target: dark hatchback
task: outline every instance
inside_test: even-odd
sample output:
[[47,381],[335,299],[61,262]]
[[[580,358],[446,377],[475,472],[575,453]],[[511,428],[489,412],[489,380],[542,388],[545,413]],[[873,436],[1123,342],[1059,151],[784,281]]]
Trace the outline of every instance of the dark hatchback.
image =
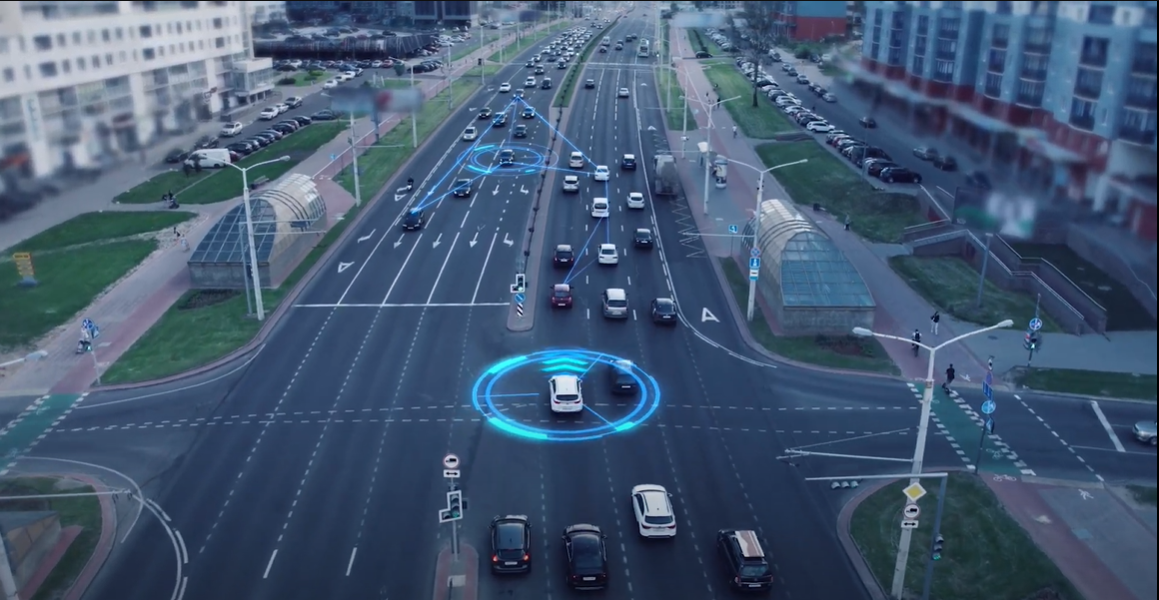
[[656,323],[676,323],[678,320],[677,308],[675,303],[672,299],[666,298],[655,298],[651,304],[651,312],[652,320]]
[[621,395],[630,395],[635,394],[638,390],[638,384],[636,378],[632,373],[633,364],[629,361],[621,360],[616,362],[608,367],[608,375],[610,390],[612,394]]
[[492,110],[489,108],[484,108],[479,111],[478,119],[483,120],[492,118],[493,114]]
[[493,518],[490,527],[491,549],[491,569],[494,574],[512,574],[529,572],[531,568],[531,542],[530,531],[531,527],[528,517],[523,515],[509,515]]
[[654,238],[651,230],[646,228],[639,228],[635,230],[634,237],[634,245],[638,248],[652,248],[654,244]]
[[892,167],[881,170],[880,179],[888,183],[907,183],[920,184],[922,181],[920,174],[905,168],[899,167]]
[[574,251],[570,245],[557,245],[553,258],[553,265],[560,268],[567,267],[571,267],[574,263]]
[[423,211],[415,209],[406,213],[402,220],[401,226],[403,230],[408,231],[421,230],[425,224],[425,215]]
[[183,162],[189,155],[189,153],[183,149],[175,148],[166,154],[164,161],[167,163],[173,164]]
[[518,138],[526,138],[528,134],[528,127],[524,124],[518,124],[513,128],[512,133],[513,137]]
[[492,126],[497,128],[500,127],[505,127],[507,123],[507,117],[505,113],[500,114],[495,116],[492,121]]
[[565,548],[566,574],[568,585],[574,589],[604,589],[608,583],[608,574],[607,557],[605,541],[606,537],[598,526],[587,524],[575,524],[565,528],[562,537]]
[[513,150],[509,149],[504,149],[499,152],[498,159],[499,165],[503,166],[507,166],[514,165],[515,159],[515,154]]
[[452,192],[454,196],[462,198],[469,197],[472,193],[472,181],[468,179],[459,179],[454,184]]

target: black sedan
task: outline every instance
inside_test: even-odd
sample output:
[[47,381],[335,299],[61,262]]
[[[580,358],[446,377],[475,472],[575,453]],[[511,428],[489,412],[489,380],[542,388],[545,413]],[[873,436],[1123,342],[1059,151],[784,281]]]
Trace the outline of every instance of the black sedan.
[[890,167],[882,170],[879,176],[881,180],[887,183],[909,183],[920,184],[922,181],[921,175],[906,168],[898,167]]
[[313,114],[310,117],[312,121],[332,121],[337,119],[338,115],[333,111],[328,109],[324,109]]
[[179,148],[174,148],[166,154],[164,161],[167,163],[174,164],[182,162],[189,156],[188,152]]
[[455,197],[465,198],[470,196],[473,191],[471,179],[457,179],[453,186],[452,192]]
[[496,128],[505,127],[507,123],[507,117],[505,113],[502,113],[494,117],[492,121],[492,126]]
[[557,267],[571,267],[574,263],[574,252],[572,246],[565,244],[561,244],[556,247],[553,259],[553,265]]
[[197,140],[194,145],[194,150],[198,149],[217,148],[219,144],[219,139],[213,136],[205,135]]
[[415,209],[406,213],[406,214],[402,220],[401,227],[404,231],[413,231],[422,229],[425,224],[425,213],[420,209]]
[[497,574],[518,573],[525,573],[531,570],[531,540],[530,535],[531,525],[527,516],[522,515],[495,516],[490,525],[491,551],[491,566],[492,572]]
[[656,298],[651,303],[651,314],[653,322],[658,323],[676,323],[678,320],[677,309],[674,300],[667,298]]
[[635,394],[638,390],[638,385],[636,377],[632,373],[633,367],[633,363],[625,360],[616,361],[616,363],[608,367],[608,375],[610,390],[611,393],[617,395],[630,395]]
[[637,228],[634,233],[634,243],[635,247],[649,249],[653,247],[654,243],[654,239],[652,231],[646,228]]
[[608,583],[608,568],[606,546],[606,537],[598,526],[590,524],[575,524],[565,528],[562,537],[565,548],[566,568],[566,576],[569,586],[575,589],[604,589]]
[[488,108],[482,108],[479,112],[478,119],[483,120],[492,118],[493,114],[492,109]]
[[512,133],[513,137],[518,138],[526,138],[528,134],[528,129],[527,125],[523,124],[518,124],[513,128]]

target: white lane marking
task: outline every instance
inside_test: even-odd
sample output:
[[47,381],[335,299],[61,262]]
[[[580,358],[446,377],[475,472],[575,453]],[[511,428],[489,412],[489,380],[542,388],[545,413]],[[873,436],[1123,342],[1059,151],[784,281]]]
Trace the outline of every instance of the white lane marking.
[[268,578],[273,565],[277,555],[278,551],[276,548],[271,555],[263,574],[263,580]]
[[1116,451],[1122,453],[1126,451],[1117,435],[1108,421],[1097,401],[1091,400],[1090,404],[1097,418],[1107,434]]
[[497,239],[498,232],[493,233],[493,237],[486,255],[485,260],[472,296],[471,304],[475,304],[477,299],[482,280],[486,270],[489,260]]
[[354,547],[350,555],[347,568],[345,573],[348,578],[351,573],[358,549],[357,547]]
[[389,288],[381,304],[386,304],[389,297],[399,280],[415,250],[419,245],[424,234],[421,232],[405,258]]
[[439,283],[455,247],[460,236],[460,232],[456,232],[455,236],[448,250],[445,258],[437,274],[436,279],[432,286],[431,290],[426,303],[431,304]]

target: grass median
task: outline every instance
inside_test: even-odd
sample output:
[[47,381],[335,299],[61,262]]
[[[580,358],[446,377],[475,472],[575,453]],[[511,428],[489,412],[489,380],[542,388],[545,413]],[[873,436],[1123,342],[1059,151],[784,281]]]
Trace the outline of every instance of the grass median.
[[1013,374],[1014,382],[1018,385],[1037,391],[1076,394],[1099,397],[1156,401],[1156,392],[1159,381],[1155,375],[1107,372],[1068,369],[1030,368],[1017,368]]
[[284,87],[303,87],[316,84],[326,78],[326,72],[321,70],[313,70],[309,71],[299,71],[279,77],[277,84]]
[[723,56],[727,54],[706,32],[698,29],[686,29],[690,47],[695,52],[704,51],[716,56]]
[[[65,497],[0,500],[0,510],[7,512],[32,512],[51,511],[56,512],[60,528],[79,527],[79,532],[41,584],[31,600],[54,600],[65,597],[93,555],[100,537],[102,526],[100,502],[95,495]],[[74,481],[47,477],[23,477],[0,481],[0,496],[8,497],[74,494],[94,494],[94,488]],[[20,532],[5,531],[6,536],[22,536],[35,535],[34,531],[16,530]]]
[[796,142],[777,142],[758,145],[756,151],[767,168],[804,159],[809,162],[778,170],[774,173],[775,177],[796,204],[806,208],[818,204],[839,218],[850,217],[851,227],[859,235],[872,242],[894,243],[899,241],[905,228],[925,221],[921,218],[918,201],[912,195],[876,190],[848,165],[813,140]]
[[[162,195],[171,191],[175,193],[182,204],[212,204],[240,197],[242,193],[242,173],[230,166],[219,169],[209,169],[187,175],[179,169],[162,173],[115,197],[114,202],[122,204],[139,204],[160,203]],[[344,124],[335,122],[320,122],[311,125],[239,161],[237,166],[246,167],[283,156],[289,156],[291,160],[266,165],[249,171],[248,175],[250,182],[262,176],[275,180],[291,170],[299,163],[313,154],[321,147],[332,140],[345,128]]]
[[[1081,596],[1048,557],[1040,550],[1017,522],[1009,516],[994,494],[975,475],[955,473],[950,476],[947,486],[941,529],[945,542],[941,559],[935,564],[931,597],[941,600],[1026,600],[1030,598],[1060,598],[1064,600],[1081,600]],[[888,589],[892,583],[904,501],[901,489],[910,483],[906,480],[887,485],[865,498],[854,511],[850,525],[850,533],[880,585]],[[924,485],[929,492],[918,503],[922,512],[921,526],[914,530],[906,574],[904,598],[916,598],[920,594],[930,547],[932,526],[937,503],[937,481],[929,480]],[[1057,595],[1047,595],[1046,590],[1051,590]]]
[[[749,328],[754,339],[772,353],[795,361],[833,368],[891,374],[899,374],[898,370],[884,349],[876,339],[853,336],[784,336],[774,334],[761,310],[756,310]],[[732,258],[721,258],[721,265],[737,306],[743,312],[747,302],[749,280]]]
[[37,287],[18,287],[20,277],[13,264],[0,264],[4,277],[0,284],[10,290],[0,296],[0,351],[29,348],[39,339],[73,319],[107,288],[133,270],[158,247],[155,232],[169,229],[195,216],[187,212],[111,212],[83,214],[49,229],[13,247],[2,262],[10,262],[11,252],[31,252]]
[[[243,291],[193,291],[187,293],[165,312],[159,321],[101,376],[105,385],[147,381],[178,374],[214,361],[244,346],[258,333],[262,324],[247,316],[247,300]],[[374,197],[406,157],[412,154],[410,125],[407,121],[403,126],[397,126],[379,142],[385,145],[388,138],[403,141],[403,148],[370,148],[360,159],[361,185],[364,201],[361,207],[353,207],[328,231],[279,288],[262,290],[266,313],[271,314],[289,291],[293,289],[311,268]],[[445,91],[423,104],[418,117],[420,146],[448,115]],[[460,80],[452,89],[455,104],[461,104],[479,87]],[[348,190],[353,190],[351,173],[347,170],[335,179]]]
[[774,139],[780,134],[800,131],[800,128],[791,123],[763,94],[758,93],[758,106],[752,106],[753,85],[735,66],[725,63],[702,66],[705,76],[716,88],[714,95],[723,100],[736,99],[723,103],[725,108],[743,134],[750,139]]

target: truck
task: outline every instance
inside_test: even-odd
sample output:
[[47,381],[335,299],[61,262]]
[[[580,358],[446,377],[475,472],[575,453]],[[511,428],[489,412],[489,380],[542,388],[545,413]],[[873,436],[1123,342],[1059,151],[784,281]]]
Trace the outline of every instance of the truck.
[[654,157],[655,175],[654,194],[660,196],[673,196],[678,194],[679,186],[678,173],[674,157],[670,154],[659,154]]

